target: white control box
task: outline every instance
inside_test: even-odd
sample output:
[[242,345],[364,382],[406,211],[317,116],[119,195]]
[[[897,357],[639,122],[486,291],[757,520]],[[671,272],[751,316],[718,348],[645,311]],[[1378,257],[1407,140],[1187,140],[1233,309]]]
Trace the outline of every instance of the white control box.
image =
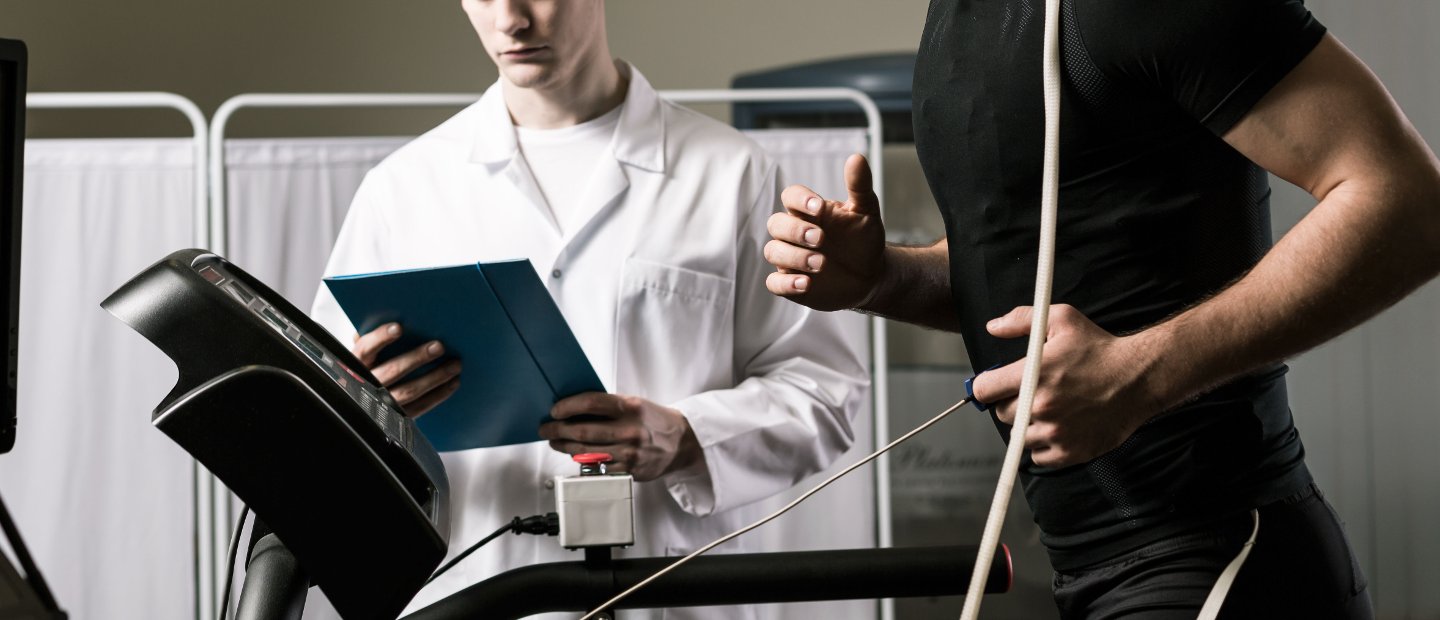
[[569,548],[612,546],[631,546],[634,542],[633,497],[632,492],[633,478],[629,475],[587,475],[571,477],[557,477],[555,482],[557,509],[559,517],[559,541],[562,547]]

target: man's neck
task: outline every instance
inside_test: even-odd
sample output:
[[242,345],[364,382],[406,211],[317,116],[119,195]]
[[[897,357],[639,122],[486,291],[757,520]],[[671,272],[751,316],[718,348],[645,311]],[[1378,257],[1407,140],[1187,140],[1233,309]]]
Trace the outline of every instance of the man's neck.
[[513,121],[518,126],[536,129],[551,129],[572,126],[599,117],[623,103],[628,85],[628,76],[622,74],[613,60],[603,57],[577,73],[575,79],[559,87],[542,89],[518,87],[502,78],[504,99]]

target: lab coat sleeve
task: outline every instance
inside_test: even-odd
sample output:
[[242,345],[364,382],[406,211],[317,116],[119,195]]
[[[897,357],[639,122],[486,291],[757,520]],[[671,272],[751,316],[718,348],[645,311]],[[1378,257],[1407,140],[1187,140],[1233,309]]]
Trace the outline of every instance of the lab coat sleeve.
[[[671,404],[686,416],[704,452],[703,464],[666,475],[668,492],[686,512],[700,517],[758,501],[786,490],[804,478],[823,469],[848,449],[855,437],[854,418],[868,392],[868,370],[859,347],[869,336],[844,335],[844,315],[814,311],[771,294],[765,287],[765,278],[773,268],[762,257],[763,246],[769,238],[766,228],[768,217],[779,208],[776,169],[772,164],[750,209],[738,218],[734,326],[735,387],[700,393]],[[864,324],[851,318],[850,325]]]
[[[324,277],[381,271],[386,263],[385,240],[389,238],[389,228],[384,219],[378,198],[383,195],[384,180],[373,170],[366,176],[353,199],[324,271]],[[324,283],[320,281],[310,316],[342,343],[352,343],[356,330]]]

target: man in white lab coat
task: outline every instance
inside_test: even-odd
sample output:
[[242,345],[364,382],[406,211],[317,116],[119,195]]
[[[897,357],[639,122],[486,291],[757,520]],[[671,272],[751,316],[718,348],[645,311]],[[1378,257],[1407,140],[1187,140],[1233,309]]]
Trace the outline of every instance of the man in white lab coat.
[[[402,148],[368,174],[353,203],[325,273],[335,275],[525,257],[536,267],[609,393],[580,395],[558,402],[535,443],[444,454],[452,492],[452,555],[515,517],[554,511],[553,477],[578,473],[571,454],[605,451],[636,478],[636,544],[622,558],[683,554],[763,515],[754,502],[786,490],[844,453],[854,437],[852,418],[867,392],[864,364],[839,331],[838,317],[811,311],[771,296],[764,288],[766,221],[778,204],[776,166],[753,142],[714,120],[661,100],[639,71],[611,57],[605,35],[603,0],[462,0],[462,4],[501,76],[479,102]],[[323,286],[312,311],[317,321],[348,342],[414,416],[451,394],[464,376],[458,361],[416,379],[409,371],[444,355],[442,342],[407,351],[382,351],[404,327],[388,325],[360,337]],[[539,562],[578,560],[550,538],[506,536],[479,551],[417,595],[412,610],[506,570]],[[756,617],[756,609],[695,609],[626,613],[626,617]],[[570,422],[582,413],[603,421]],[[753,550],[742,539],[731,550]]]

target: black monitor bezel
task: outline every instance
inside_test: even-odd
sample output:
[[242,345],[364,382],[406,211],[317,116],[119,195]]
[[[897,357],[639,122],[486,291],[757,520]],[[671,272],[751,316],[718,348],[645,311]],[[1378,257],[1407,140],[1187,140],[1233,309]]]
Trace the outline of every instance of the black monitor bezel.
[[8,274],[8,284],[0,288],[4,296],[0,303],[6,313],[6,320],[0,326],[5,329],[5,354],[0,356],[0,362],[6,381],[6,390],[0,405],[0,455],[13,449],[16,436],[17,411],[18,317],[19,312],[22,204],[22,192],[28,52],[24,42],[0,38],[0,102],[0,243],[6,244],[0,251],[0,255],[7,264],[0,269]]

